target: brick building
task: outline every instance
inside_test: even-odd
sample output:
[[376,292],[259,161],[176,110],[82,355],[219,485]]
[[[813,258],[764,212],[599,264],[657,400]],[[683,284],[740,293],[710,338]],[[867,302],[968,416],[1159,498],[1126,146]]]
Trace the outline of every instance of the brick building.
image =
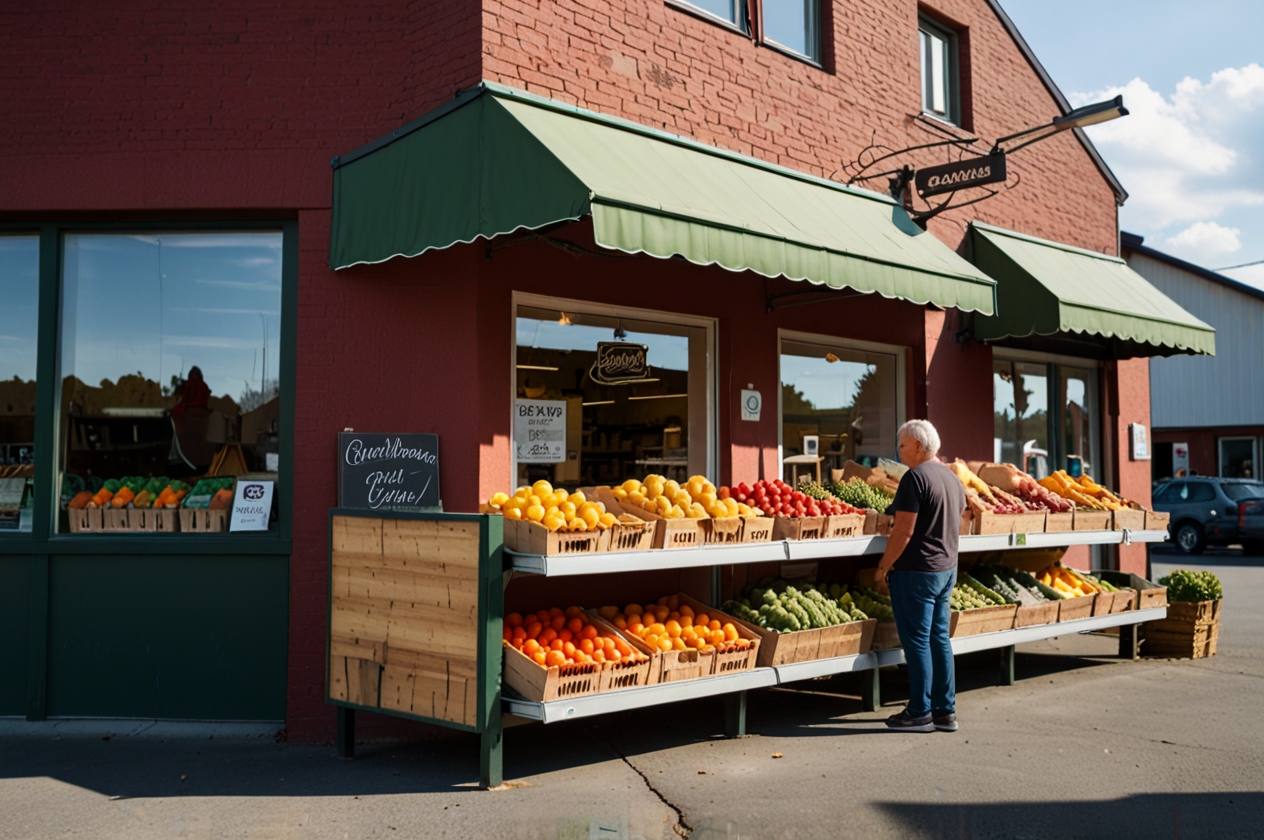
[[[324,699],[328,574],[327,510],[337,504],[335,433],[347,429],[438,433],[444,509],[463,512],[542,469],[514,456],[511,400],[534,395],[567,401],[586,418],[565,446],[579,454],[548,472],[576,483],[662,467],[705,472],[723,484],[777,475],[811,436],[838,459],[892,457],[898,420],[926,416],[942,430],[946,457],[1084,456],[1098,476],[1141,504],[1149,500],[1149,465],[1128,458],[1128,425],[1150,425],[1148,356],[1201,349],[1186,338],[1078,326],[988,331],[994,304],[962,305],[953,288],[979,282],[978,255],[1032,246],[1112,271],[1119,248],[1116,209],[1127,195],[1080,131],[1064,131],[1011,157],[1009,186],[987,201],[934,215],[921,239],[898,202],[841,187],[867,147],[896,150],[955,138],[981,153],[997,138],[1047,123],[1070,108],[995,0],[821,2],[797,30],[773,19],[779,5],[641,0],[381,2],[276,8],[227,1],[174,11],[143,2],[4,11],[0,223],[17,245],[6,289],[28,292],[30,362],[0,377],[36,381],[34,487],[62,487],[62,496],[32,494],[32,530],[3,537],[5,649],[0,714],[284,719],[294,740],[328,739],[334,718]],[[842,260],[843,275],[705,258],[678,248],[610,247],[592,211],[597,189],[577,190],[577,212],[441,240],[417,232],[444,227],[450,193],[402,193],[412,176],[452,178],[502,208],[553,188],[519,167],[514,194],[498,197],[486,169],[462,183],[460,140],[424,146],[477,108],[519,131],[541,172],[559,162],[579,182],[594,149],[558,150],[577,122],[656,160],[683,159],[680,184],[713,166],[887,226],[861,243],[780,232],[780,240]],[[279,521],[268,534],[118,538],[69,532],[65,499],[123,464],[149,442],[153,464],[202,469],[183,448],[191,421],[162,415],[178,398],[189,403],[191,362],[231,382],[235,403],[275,407],[274,424],[245,445],[252,469],[276,472]],[[576,351],[553,324],[644,340],[664,383],[610,421],[605,397],[554,377]],[[153,371],[91,317],[117,302],[159,300]],[[58,390],[70,374],[87,384],[132,372],[158,396],[97,417]],[[420,143],[412,163],[383,178],[362,219],[348,210],[358,171]],[[847,278],[865,263],[936,280],[922,296],[877,273],[868,285]],[[1141,571],[1145,552],[1135,546],[1073,559]],[[731,221],[689,223],[747,237],[745,208],[716,202]],[[950,145],[893,157],[915,168],[948,162]],[[743,419],[743,391],[764,395],[759,420]],[[222,298],[178,303],[185,287],[222,290]],[[215,443],[234,440],[232,409],[205,410],[229,428]],[[838,360],[824,386],[814,363],[828,352]],[[644,188],[669,189],[673,180],[645,169]],[[769,225],[784,224],[791,207],[770,201]],[[196,250],[219,274],[176,258]],[[139,283],[151,247],[152,293]],[[879,241],[910,257],[875,256]],[[786,401],[807,405],[792,422]],[[885,191],[885,177],[859,186]]]

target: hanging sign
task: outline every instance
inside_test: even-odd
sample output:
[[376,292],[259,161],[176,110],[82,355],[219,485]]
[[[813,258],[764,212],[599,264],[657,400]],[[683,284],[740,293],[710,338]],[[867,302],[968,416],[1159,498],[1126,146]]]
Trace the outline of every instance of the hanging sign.
[[436,509],[441,507],[439,481],[438,436],[434,434],[397,434],[342,432],[339,436],[339,506],[349,508],[396,510]]
[[275,482],[239,479],[236,484],[229,526],[229,531],[268,531]]
[[923,198],[989,184],[1003,182],[1007,179],[1005,152],[999,151],[990,155],[917,170],[914,179],[914,186],[919,196]]
[[567,401],[517,399],[515,405],[514,428],[514,443],[517,462],[522,463],[561,463],[567,461],[566,442],[567,420]]
[[647,362],[648,347],[642,344],[621,342],[599,342],[597,346],[597,356],[591,367],[589,374],[595,383],[610,385],[634,382],[649,378],[651,369]]

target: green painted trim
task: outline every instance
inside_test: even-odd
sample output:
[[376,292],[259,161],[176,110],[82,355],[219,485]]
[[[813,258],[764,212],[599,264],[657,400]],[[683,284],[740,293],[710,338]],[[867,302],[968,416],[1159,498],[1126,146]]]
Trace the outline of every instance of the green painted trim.
[[293,480],[295,453],[297,356],[299,263],[300,257],[298,221],[292,220],[282,223],[282,262],[281,355],[278,373],[281,400],[279,422],[278,457],[279,461],[277,486],[279,523],[277,533],[273,538],[284,542],[288,551],[292,533],[294,489]]
[[351,508],[330,508],[329,513],[331,524],[333,516],[340,516],[362,518],[403,519],[430,521],[452,520],[457,521],[478,521],[486,518],[488,514],[468,513],[451,513],[436,511],[412,511],[378,510]]
[[292,553],[292,543],[289,539],[225,534],[172,535],[154,535],[150,537],[137,537],[125,534],[111,535],[86,535],[58,534],[41,543],[40,550],[51,554],[62,555],[95,554],[105,556],[127,555],[131,556],[160,554],[171,555],[243,554],[250,555],[287,555]]
[[29,620],[26,717],[28,721],[43,721],[47,715],[49,595],[50,558],[46,555],[33,555],[31,559],[30,613]]

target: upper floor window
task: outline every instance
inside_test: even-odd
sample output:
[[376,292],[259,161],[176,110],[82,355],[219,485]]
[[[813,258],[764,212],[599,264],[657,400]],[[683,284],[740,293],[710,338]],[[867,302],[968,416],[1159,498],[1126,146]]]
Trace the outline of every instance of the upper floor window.
[[782,47],[814,61],[820,61],[819,15],[820,5],[819,0],[762,0],[761,5],[764,41]]
[[953,123],[960,123],[957,72],[957,38],[955,33],[923,17],[919,21],[922,109],[925,113]]
[[745,7],[745,0],[681,0],[685,5],[695,7],[746,32]]

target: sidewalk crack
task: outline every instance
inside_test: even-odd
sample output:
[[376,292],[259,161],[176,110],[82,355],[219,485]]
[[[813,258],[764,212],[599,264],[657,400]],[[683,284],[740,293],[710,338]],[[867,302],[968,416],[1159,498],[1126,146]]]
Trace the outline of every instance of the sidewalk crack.
[[674,812],[676,816],[676,822],[672,827],[674,832],[682,838],[688,838],[695,829],[686,821],[683,809],[672,802],[651,782],[647,775],[638,768],[619,750],[615,748],[616,753],[622,761],[642,779],[646,786],[663,804]]

